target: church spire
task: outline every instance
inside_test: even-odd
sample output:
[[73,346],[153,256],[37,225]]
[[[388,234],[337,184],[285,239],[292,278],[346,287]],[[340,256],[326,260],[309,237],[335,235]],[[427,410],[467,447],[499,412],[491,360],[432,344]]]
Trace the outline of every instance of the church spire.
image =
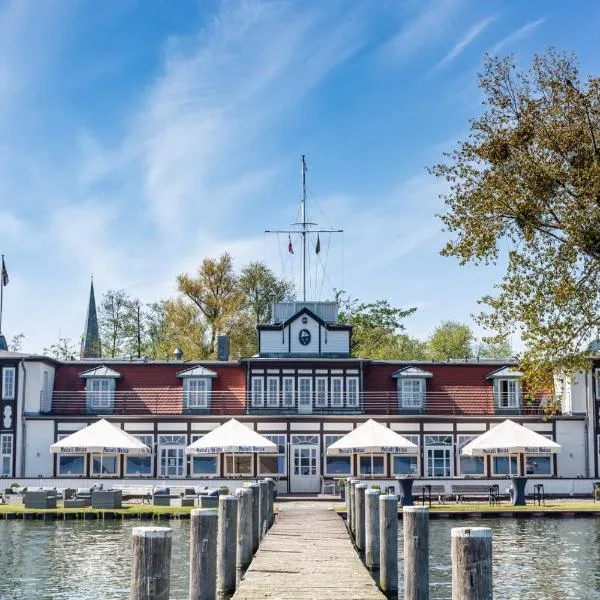
[[101,358],[101,346],[99,332],[93,281],[92,277],[90,292],[88,310],[86,318],[85,328],[82,340],[80,354],[80,358]]

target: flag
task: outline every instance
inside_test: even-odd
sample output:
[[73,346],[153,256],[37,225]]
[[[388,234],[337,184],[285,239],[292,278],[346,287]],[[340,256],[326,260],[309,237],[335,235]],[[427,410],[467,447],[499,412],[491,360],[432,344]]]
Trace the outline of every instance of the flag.
[[319,234],[318,233],[317,240],[315,250],[316,254],[319,254],[321,249]]
[[290,254],[294,254],[293,246],[291,241],[291,237],[289,235],[288,251]]
[[4,258],[2,256],[1,275],[0,277],[2,286],[6,286],[9,282],[9,278],[7,270],[5,265]]

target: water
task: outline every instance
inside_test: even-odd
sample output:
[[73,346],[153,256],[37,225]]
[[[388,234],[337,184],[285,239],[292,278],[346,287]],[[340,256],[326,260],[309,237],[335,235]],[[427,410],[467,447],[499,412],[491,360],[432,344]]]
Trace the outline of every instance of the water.
[[[431,556],[431,600],[450,599],[450,528],[458,526],[474,525],[491,527],[494,532],[494,577],[495,597],[502,600],[597,600],[600,596],[600,519],[500,519],[488,520],[431,520],[430,540]],[[132,521],[47,521],[0,521],[0,600],[122,600],[128,598],[131,561],[131,529],[135,526],[149,524]],[[171,571],[171,600],[187,599],[189,521],[163,522],[173,528],[173,541]],[[402,584],[403,563],[400,556],[400,589]],[[401,522],[399,548],[402,555],[402,531]]]

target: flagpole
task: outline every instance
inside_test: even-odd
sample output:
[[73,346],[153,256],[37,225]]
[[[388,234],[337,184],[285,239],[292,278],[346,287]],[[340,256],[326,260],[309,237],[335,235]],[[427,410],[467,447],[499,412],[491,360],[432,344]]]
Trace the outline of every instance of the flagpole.
[[306,198],[306,171],[307,169],[305,159],[305,155],[302,155],[302,198],[301,209],[302,229],[303,263],[303,301],[306,302],[306,238],[307,228],[305,208]]

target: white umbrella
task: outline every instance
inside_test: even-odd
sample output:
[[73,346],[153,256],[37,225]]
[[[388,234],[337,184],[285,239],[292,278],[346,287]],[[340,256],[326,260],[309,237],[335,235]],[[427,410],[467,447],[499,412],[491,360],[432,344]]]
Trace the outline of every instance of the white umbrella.
[[233,467],[235,471],[235,454],[272,453],[278,453],[279,446],[235,419],[231,419],[194,442],[186,448],[187,454],[194,455],[229,453],[233,454]]
[[102,473],[102,462],[104,454],[113,455],[123,454],[134,455],[146,455],[151,453],[151,449],[138,439],[104,419],[102,419],[82,429],[51,445],[49,450],[53,453],[70,454],[92,453],[101,455],[101,465],[100,470]]
[[512,475],[510,458],[511,454],[541,454],[560,453],[561,445],[525,427],[508,419],[473,440],[462,449],[463,456],[509,455],[509,474]]
[[371,474],[373,474],[373,454],[383,454],[381,453],[416,455],[419,447],[399,434],[370,418],[365,422],[329,446],[327,450],[328,455],[371,454]]

